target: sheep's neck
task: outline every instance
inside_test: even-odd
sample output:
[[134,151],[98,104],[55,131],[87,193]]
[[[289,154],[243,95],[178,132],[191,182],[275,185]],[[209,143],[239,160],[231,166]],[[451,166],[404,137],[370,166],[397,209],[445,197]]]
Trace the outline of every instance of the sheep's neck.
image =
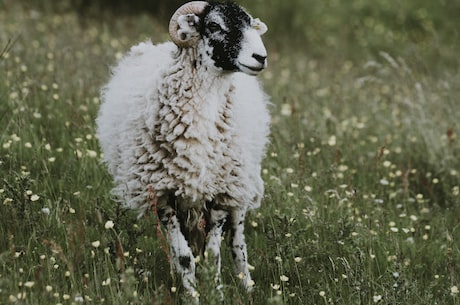
[[[178,82],[174,87],[178,90],[184,90],[185,92],[192,91],[194,95],[200,99],[203,94],[216,92],[217,90],[222,95],[230,89],[230,73],[223,73],[216,68],[210,68],[205,62],[208,58],[209,55],[202,54],[195,48],[189,48],[187,49],[179,49],[174,57],[174,64],[168,73],[171,77],[175,76]],[[168,86],[172,85],[170,82]]]
[[226,192],[222,187],[224,181],[231,181],[230,176],[238,176],[235,171],[239,165],[235,163],[238,158],[230,148],[233,140],[232,95],[233,87],[228,75],[214,75],[202,70],[204,68],[194,61],[199,59],[192,57],[193,50],[187,50],[185,54],[181,54],[172,68],[165,72],[157,93],[159,102],[156,123],[154,127],[154,138],[152,160],[163,168],[164,174],[161,180],[152,182],[159,187],[164,184],[178,195],[186,196],[194,201],[199,200],[212,200],[216,195]]
[[226,105],[230,102],[228,97],[232,90],[231,79],[231,74],[218,72],[215,69],[209,68],[202,64],[202,57],[195,48],[182,49],[177,52],[174,60],[174,64],[165,72],[159,90],[160,103],[171,108],[176,115],[191,115],[205,118],[205,120],[219,120],[219,113],[225,108],[232,105]]

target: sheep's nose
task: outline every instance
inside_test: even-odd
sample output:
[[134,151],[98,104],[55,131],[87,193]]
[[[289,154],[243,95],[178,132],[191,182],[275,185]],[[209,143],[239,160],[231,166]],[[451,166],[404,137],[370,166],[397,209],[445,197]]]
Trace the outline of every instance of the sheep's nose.
[[253,53],[252,56],[255,60],[256,59],[259,63],[264,64],[267,57],[268,56],[258,55],[260,54]]

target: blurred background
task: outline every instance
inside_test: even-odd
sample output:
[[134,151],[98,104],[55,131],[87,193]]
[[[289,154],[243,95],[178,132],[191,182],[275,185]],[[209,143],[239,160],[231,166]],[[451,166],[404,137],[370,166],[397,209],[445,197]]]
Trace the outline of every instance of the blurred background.
[[[302,52],[314,57],[332,56],[338,59],[357,59],[383,51],[411,59],[427,69],[443,63],[452,68],[458,68],[458,60],[460,21],[460,1],[432,0],[409,0],[405,1],[389,0],[378,0],[374,1],[360,0],[341,1],[337,0],[291,0],[287,1],[265,0],[243,0],[238,2],[254,15],[264,20],[269,26],[266,42],[274,47]],[[43,1],[22,1],[25,6],[34,7],[43,11],[63,12],[76,11],[83,21],[88,18],[104,21],[109,25],[114,18],[123,15],[145,15],[157,19],[161,25],[166,25],[169,18],[176,8],[186,1],[180,0],[73,0],[53,1],[45,0]],[[6,0],[6,8],[11,0]]]

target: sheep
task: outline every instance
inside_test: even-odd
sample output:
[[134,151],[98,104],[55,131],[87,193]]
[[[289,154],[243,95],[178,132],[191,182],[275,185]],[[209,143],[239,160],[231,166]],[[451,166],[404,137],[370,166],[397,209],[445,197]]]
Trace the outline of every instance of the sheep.
[[264,185],[261,175],[261,164],[268,141],[270,118],[267,108],[268,98],[255,76],[267,66],[267,52],[260,36],[268,29],[263,22],[250,16],[243,8],[231,1],[226,3],[194,1],[185,4],[176,11],[170,20],[169,31],[172,41],[153,45],[150,40],[133,46],[113,70],[111,78],[101,91],[102,102],[97,119],[97,134],[107,167],[114,180],[113,196],[127,207],[138,210],[140,215],[147,211],[154,191],[157,214],[164,228],[170,249],[171,268],[181,276],[183,286],[188,294],[196,297],[195,257],[208,253],[214,259],[217,267],[216,288],[221,287],[219,274],[221,267],[220,246],[224,231],[229,231],[235,272],[239,275],[245,288],[251,292],[254,282],[251,278],[248,265],[247,248],[244,237],[244,219],[247,211],[260,206],[264,191]]

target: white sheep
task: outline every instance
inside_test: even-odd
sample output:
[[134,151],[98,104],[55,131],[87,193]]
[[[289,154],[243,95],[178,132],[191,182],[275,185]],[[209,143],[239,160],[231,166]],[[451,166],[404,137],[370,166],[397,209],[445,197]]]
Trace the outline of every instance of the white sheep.
[[220,247],[223,231],[230,229],[230,242],[235,263],[235,270],[248,290],[254,285],[248,269],[247,252],[243,233],[246,210],[259,207],[264,190],[261,174],[261,164],[268,138],[270,117],[267,108],[267,98],[254,76],[266,67],[266,50],[260,37],[268,28],[258,19],[254,19],[239,6],[233,3],[209,3],[195,0],[179,8],[171,19],[169,29],[172,42],[155,45],[148,41],[133,47],[114,69],[111,80],[102,90],[102,103],[97,121],[97,133],[107,166],[114,179],[114,196],[128,207],[144,212],[149,206],[152,191],[156,193],[158,215],[165,228],[170,247],[172,267],[181,275],[183,284],[189,294],[196,296],[195,256],[206,252],[215,258],[218,270],[217,281],[220,273]]

